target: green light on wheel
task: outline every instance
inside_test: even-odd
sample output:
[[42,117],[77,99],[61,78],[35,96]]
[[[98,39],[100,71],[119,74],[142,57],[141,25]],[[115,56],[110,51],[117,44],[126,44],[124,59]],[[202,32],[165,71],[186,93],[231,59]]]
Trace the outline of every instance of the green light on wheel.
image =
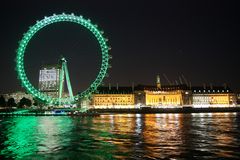
[[97,28],[97,25],[92,24],[90,19],[85,20],[82,16],[76,16],[73,14],[68,14],[62,13],[64,14],[53,14],[53,16],[48,17],[44,17],[44,19],[37,21],[35,25],[30,27],[28,31],[24,34],[22,39],[19,44],[17,51],[16,63],[17,75],[19,78],[24,88],[31,94],[36,98],[40,99],[44,102],[51,104],[56,104],[56,106],[59,102],[59,98],[54,98],[45,94],[40,92],[38,89],[34,88],[32,84],[29,82],[27,77],[25,73],[24,65],[24,59],[23,59],[26,47],[27,47],[28,43],[31,39],[38,31],[47,26],[54,23],[63,22],[69,22],[78,24],[86,28],[93,33],[99,43],[101,48],[102,62],[100,70],[96,78],[90,86],[89,88],[75,96],[72,100],[69,98],[62,98],[61,102],[64,102],[61,104],[73,104],[75,103],[82,98],[90,96],[97,88],[102,82],[103,79],[106,75],[109,63],[108,48],[109,48],[106,43],[107,39],[106,40],[103,36],[103,31],[99,31]]

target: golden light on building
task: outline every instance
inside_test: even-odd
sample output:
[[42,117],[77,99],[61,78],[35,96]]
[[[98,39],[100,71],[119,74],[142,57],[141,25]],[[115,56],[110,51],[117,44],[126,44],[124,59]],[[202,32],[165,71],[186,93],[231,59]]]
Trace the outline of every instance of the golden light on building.
[[228,89],[221,87],[217,87],[213,88],[194,88],[192,98],[193,96],[193,106],[196,107],[227,107],[236,106],[236,95],[233,93]]
[[92,107],[101,109],[102,108],[131,108],[144,106],[155,107],[179,107],[188,104],[189,106],[190,102],[189,97],[191,96],[190,92],[185,85],[173,86],[161,86],[161,88],[160,88],[156,86],[143,86],[139,85],[135,87],[100,87],[98,91],[100,92],[93,94],[92,99]]
[[96,108],[104,108],[102,107],[109,108],[119,108],[117,107],[123,108],[125,105],[128,109],[130,107],[134,107],[134,94],[94,94],[93,97],[93,107]]
[[135,97],[131,87],[101,87],[97,90],[100,92],[93,94],[92,99],[92,104],[93,108],[130,108],[134,108],[135,102]]
[[145,91],[146,95],[146,105],[149,106],[170,106],[168,105],[174,106],[178,106],[183,105],[182,91]]
[[[189,105],[191,102],[191,97],[190,99],[191,94],[191,90],[190,92],[186,85],[178,85],[176,86],[172,85],[170,86],[161,86],[161,88],[160,88],[156,86],[140,86],[137,88],[138,90],[135,95],[136,95],[135,99],[142,99],[142,104],[146,106],[153,107],[178,107],[185,105]],[[144,96],[141,95],[144,94]],[[141,97],[141,98],[138,97],[142,96]]]

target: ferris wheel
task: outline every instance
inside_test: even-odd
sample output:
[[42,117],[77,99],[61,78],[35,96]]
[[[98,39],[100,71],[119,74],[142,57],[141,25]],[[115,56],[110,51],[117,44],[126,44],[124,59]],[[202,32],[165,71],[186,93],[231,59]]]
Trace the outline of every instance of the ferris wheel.
[[[86,19],[81,16],[77,16],[73,14],[67,14],[64,13],[60,14],[54,14],[41,20],[36,22],[36,24],[30,27],[28,31],[24,33],[23,37],[20,42],[17,50],[16,61],[16,69],[18,78],[21,82],[22,86],[34,97],[42,101],[43,103],[51,105],[61,105],[59,104],[66,105],[74,104],[83,98],[89,97],[92,93],[96,91],[98,86],[101,84],[104,78],[107,74],[107,71],[109,67],[109,61],[110,57],[109,52],[110,49],[107,44],[107,39],[104,39],[103,32],[98,29],[97,25],[92,24],[90,20]],[[54,23],[58,23],[59,22],[68,22],[78,24],[83,27],[87,29],[94,35],[98,42],[100,46],[101,50],[101,57],[102,57],[100,70],[94,81],[90,85],[87,89],[80,93],[74,96],[73,96],[71,92],[69,97],[60,97],[62,96],[56,97],[50,96],[36,88],[31,84],[26,74],[24,64],[24,54],[30,40],[38,31],[47,26]],[[65,63],[65,61],[62,62]]]

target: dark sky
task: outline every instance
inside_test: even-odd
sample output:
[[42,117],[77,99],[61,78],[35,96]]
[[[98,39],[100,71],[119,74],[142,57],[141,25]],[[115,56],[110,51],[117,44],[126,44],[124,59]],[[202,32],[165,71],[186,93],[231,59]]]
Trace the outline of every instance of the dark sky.
[[[162,74],[166,74],[171,81],[178,80],[181,73],[194,85],[211,84],[220,85],[226,83],[233,89],[240,90],[240,76],[238,76],[239,51],[240,47],[239,30],[240,26],[239,7],[235,1],[207,0],[191,1],[169,0],[165,1],[151,0],[106,1],[102,0],[91,1],[69,0],[65,0],[17,1],[9,0],[6,2],[0,1],[1,28],[0,31],[0,51],[1,59],[0,68],[1,78],[0,93],[8,93],[22,89],[18,80],[16,79],[15,64],[14,60],[19,41],[30,26],[35,24],[36,20],[41,20],[45,16],[49,16],[55,13],[73,13],[90,19],[104,31],[104,35],[109,39],[109,44],[112,49],[110,52],[113,57],[111,62],[112,68],[109,72],[109,77],[104,80],[105,84],[131,85],[132,81],[136,84],[155,84],[156,74],[160,74],[162,83],[167,84]],[[51,25],[37,33],[31,41],[25,55],[25,65],[27,74],[31,82],[37,87],[39,69],[42,64],[56,63],[60,55],[64,55],[68,61],[68,65],[73,88],[75,93],[79,90],[84,90],[95,77],[99,70],[101,58],[97,41],[89,31],[80,26],[69,23],[61,23]]]

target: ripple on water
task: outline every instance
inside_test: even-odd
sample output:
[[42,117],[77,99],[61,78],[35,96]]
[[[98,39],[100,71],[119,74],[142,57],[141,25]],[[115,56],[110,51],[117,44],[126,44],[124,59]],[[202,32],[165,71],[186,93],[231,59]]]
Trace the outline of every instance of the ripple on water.
[[138,114],[125,114],[103,115],[96,117],[25,117],[12,117],[0,119],[0,158],[18,159],[113,159],[159,159],[164,158],[171,159],[192,159],[227,158],[240,159],[239,151],[240,145],[240,114],[211,113],[213,114],[148,114],[144,115]]

